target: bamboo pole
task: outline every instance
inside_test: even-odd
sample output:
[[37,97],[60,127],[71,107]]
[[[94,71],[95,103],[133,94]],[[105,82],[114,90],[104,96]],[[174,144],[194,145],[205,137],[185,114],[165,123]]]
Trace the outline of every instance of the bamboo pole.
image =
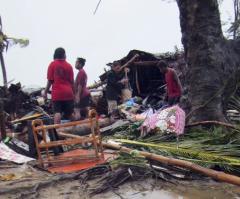
[[201,158],[204,157],[205,157],[212,160],[213,159],[218,159],[229,164],[230,165],[240,166],[240,159],[226,156],[222,156],[206,152],[202,151],[197,151],[190,149],[179,148],[165,145],[150,143],[140,142],[131,140],[121,139],[116,139],[117,143],[119,140],[119,142],[127,144],[131,144],[141,146],[158,148],[175,152],[175,153],[180,152],[187,154],[191,154],[193,156],[198,156],[203,161],[205,160]]
[[[240,186],[240,177],[232,175],[206,168],[200,166],[188,161],[175,159],[174,158],[170,158],[155,154],[152,153],[139,151],[139,154],[145,157],[146,158],[153,160],[158,161],[165,164],[177,166],[185,168],[201,173],[214,179],[217,180]],[[121,151],[121,152],[130,153],[134,150],[132,149],[118,145],[119,144],[112,144],[104,142],[101,144],[106,148],[110,148]],[[81,136],[78,136],[74,135],[75,138],[79,138]],[[65,135],[65,137],[69,137],[67,136]]]
[[[70,122],[61,124],[43,125],[43,127],[36,127],[37,130],[42,129],[47,129],[45,130],[56,128],[54,129],[63,128],[77,126],[82,125],[79,127],[84,126],[90,126],[89,122],[91,121],[88,119],[84,119],[86,120],[74,121]],[[108,118],[104,119],[100,119],[99,124],[100,122],[100,126],[110,125],[109,124],[110,122]],[[92,120],[96,120],[95,118]]]
[[[139,154],[145,157],[146,158],[160,162],[165,164],[177,166],[184,168],[186,168],[205,175],[217,180],[240,186],[240,177],[232,175],[206,168],[200,166],[188,161],[182,160],[166,157],[152,153],[139,151]],[[118,145],[118,144],[103,143],[103,146],[107,148],[111,148],[117,150],[121,151],[119,152],[131,153],[132,149]]]

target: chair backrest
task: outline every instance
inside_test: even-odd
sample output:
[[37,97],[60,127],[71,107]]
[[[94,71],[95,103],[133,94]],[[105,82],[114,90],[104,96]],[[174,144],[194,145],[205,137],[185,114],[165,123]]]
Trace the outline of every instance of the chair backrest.
[[[85,120],[77,121],[70,122],[62,124],[44,125],[42,120],[38,119],[32,121],[32,126],[35,143],[38,156],[38,161],[40,166],[45,167],[45,165],[57,163],[65,163],[68,161],[75,162],[79,160],[89,160],[101,158],[103,157],[103,150],[100,133],[98,121],[98,116],[95,110],[91,110],[89,114],[89,118]],[[52,156],[49,149],[53,147],[67,145],[71,145],[82,144],[84,143],[91,143],[94,149],[93,154],[89,153],[84,155],[80,154],[69,155],[65,156],[64,155]],[[64,133],[65,137],[69,138],[62,140],[52,141],[48,140],[48,134],[52,132],[53,129],[58,129],[67,127],[71,127],[81,125],[85,125],[88,124],[91,130],[91,134],[87,136],[78,136],[70,134]],[[43,149],[46,153],[45,158],[42,153]],[[43,138],[40,140],[39,138]]]

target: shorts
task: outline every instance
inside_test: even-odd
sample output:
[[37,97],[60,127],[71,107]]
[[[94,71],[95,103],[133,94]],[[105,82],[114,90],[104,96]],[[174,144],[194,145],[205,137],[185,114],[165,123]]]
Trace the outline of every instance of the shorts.
[[117,101],[113,100],[107,100],[108,106],[108,114],[113,114],[117,109]]
[[79,109],[85,108],[90,106],[90,96],[89,95],[85,97],[81,99],[80,98],[80,102],[76,104],[76,102],[74,106],[76,108],[81,108]]
[[74,102],[73,100],[70,100],[66,101],[54,101],[52,102],[53,106],[53,112],[56,113],[60,113],[62,114],[63,112],[64,116],[64,117],[68,118],[73,114],[74,110]]

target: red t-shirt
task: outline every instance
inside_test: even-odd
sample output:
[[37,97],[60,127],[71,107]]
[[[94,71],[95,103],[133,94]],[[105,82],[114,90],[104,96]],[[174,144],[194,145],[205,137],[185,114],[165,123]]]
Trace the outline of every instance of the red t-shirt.
[[166,73],[165,74],[165,79],[167,86],[167,91],[168,97],[180,97],[181,95],[181,91],[180,87],[176,81],[174,77],[174,73],[173,69],[168,69]]
[[81,94],[80,99],[84,99],[83,98],[90,95],[90,93],[88,89],[87,88],[87,75],[84,69],[80,69],[77,75],[75,83],[76,88],[77,90],[79,84],[82,88],[82,90]]
[[71,65],[64,60],[53,60],[55,61],[51,62],[48,68],[47,79],[51,81],[53,81],[52,88],[52,101],[63,101],[72,100],[74,99],[73,86],[73,69]]

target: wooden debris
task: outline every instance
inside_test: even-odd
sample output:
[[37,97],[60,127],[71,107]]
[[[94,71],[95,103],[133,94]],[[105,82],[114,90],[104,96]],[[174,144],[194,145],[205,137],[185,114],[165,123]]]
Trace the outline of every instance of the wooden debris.
[[[139,155],[141,155],[148,159],[158,161],[165,164],[170,165],[177,166],[195,171],[210,177],[216,180],[217,180],[240,186],[240,177],[232,175],[206,168],[200,166],[190,162],[183,160],[182,160],[171,158],[166,157],[147,152],[139,151]],[[103,143],[103,146],[109,148],[115,149],[120,151],[123,152],[130,153],[134,150],[117,144],[111,143]]]

